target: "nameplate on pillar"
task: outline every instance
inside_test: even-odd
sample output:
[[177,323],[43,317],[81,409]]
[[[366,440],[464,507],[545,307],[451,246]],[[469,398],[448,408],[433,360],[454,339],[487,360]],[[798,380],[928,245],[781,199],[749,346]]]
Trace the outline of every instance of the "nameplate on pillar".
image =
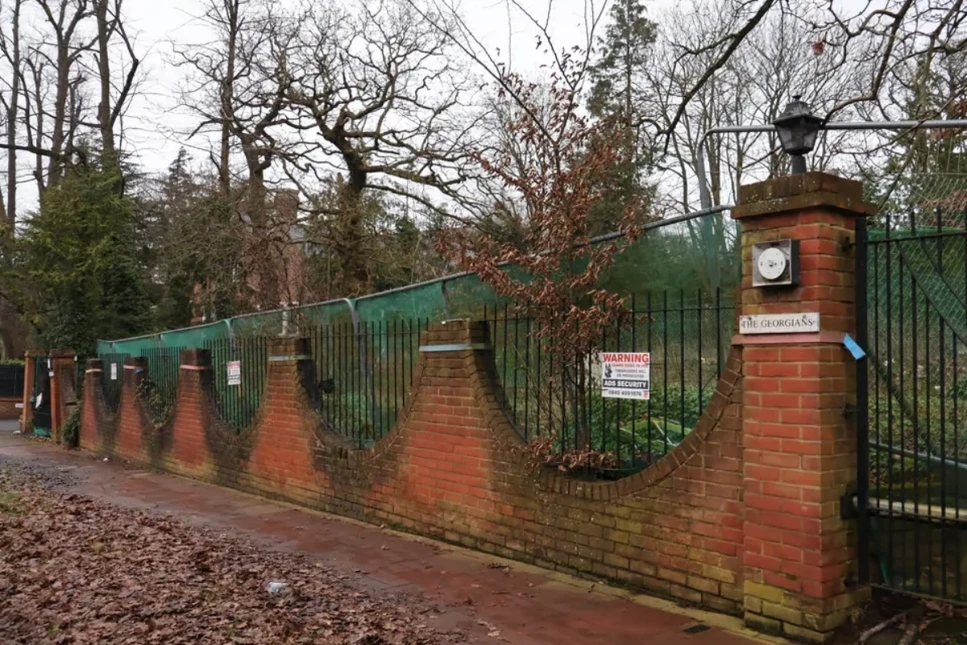
[[740,316],[739,323],[739,331],[741,335],[764,334],[782,334],[820,332],[820,313],[810,313],[768,314],[750,315]]

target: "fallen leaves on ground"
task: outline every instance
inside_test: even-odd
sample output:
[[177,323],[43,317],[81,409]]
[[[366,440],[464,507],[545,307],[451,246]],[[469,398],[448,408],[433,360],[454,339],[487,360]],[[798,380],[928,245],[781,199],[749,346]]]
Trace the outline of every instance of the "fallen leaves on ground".
[[[0,473],[0,640],[5,644],[167,644],[293,645],[297,644],[406,645],[465,642],[458,634],[439,632],[426,624],[434,615],[414,598],[374,594],[352,586],[352,581],[297,553],[272,551],[234,537],[190,527],[168,517],[112,507],[78,496],[46,490],[7,471]],[[267,587],[272,582],[286,583],[278,592],[270,593]]]

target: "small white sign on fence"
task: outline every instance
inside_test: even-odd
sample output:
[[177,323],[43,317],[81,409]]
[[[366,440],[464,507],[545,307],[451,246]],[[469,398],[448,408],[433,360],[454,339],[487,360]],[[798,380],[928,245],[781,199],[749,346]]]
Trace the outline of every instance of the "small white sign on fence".
[[236,386],[241,384],[241,361],[229,361],[226,363],[227,377],[227,385],[232,386]]
[[650,398],[650,353],[644,352],[602,352],[600,356],[602,396],[606,398],[647,400]]
[[112,381],[116,381],[118,376],[118,374],[117,363],[111,363],[110,377]]

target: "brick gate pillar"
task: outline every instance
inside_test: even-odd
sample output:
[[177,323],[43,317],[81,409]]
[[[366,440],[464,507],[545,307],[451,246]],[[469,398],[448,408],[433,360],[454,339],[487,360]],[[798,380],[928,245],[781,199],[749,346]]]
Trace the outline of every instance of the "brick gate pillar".
[[76,353],[72,350],[51,350],[50,355],[50,378],[51,434],[55,443],[60,443],[62,428],[67,419],[69,399],[73,396],[74,381],[76,368],[74,360]]
[[[863,599],[864,591],[855,587],[855,525],[840,519],[840,499],[856,481],[856,416],[850,412],[856,399],[855,360],[842,343],[846,333],[855,335],[854,234],[856,218],[873,212],[862,200],[862,184],[822,173],[806,173],[741,187],[733,217],[741,223],[743,275],[739,316],[770,314],[818,313],[820,330],[795,333],[738,333],[733,342],[742,346],[743,361],[744,545],[743,549],[745,622],[753,627],[800,639],[824,642],[845,619],[850,608]],[[799,240],[800,278],[797,286],[752,287],[752,252],[754,243],[785,239]]]

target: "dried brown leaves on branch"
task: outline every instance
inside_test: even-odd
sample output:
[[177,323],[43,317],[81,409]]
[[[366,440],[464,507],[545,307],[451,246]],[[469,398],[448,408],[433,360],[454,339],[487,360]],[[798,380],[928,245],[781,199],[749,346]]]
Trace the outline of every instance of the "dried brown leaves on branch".
[[[167,645],[228,644],[330,644],[407,645],[466,642],[465,637],[438,633],[423,622],[429,615],[411,600],[378,596],[355,588],[350,579],[313,563],[300,554],[267,551],[240,540],[192,528],[160,516],[100,505],[87,498],[35,489],[0,472],[0,593],[5,598],[0,608],[0,640],[5,643],[54,644],[163,643]],[[276,580],[287,584],[273,593],[266,586]]]
[[488,234],[469,229],[456,230],[444,243],[445,251],[465,269],[476,273],[500,295],[514,301],[517,311],[538,323],[534,334],[567,363],[576,360],[625,307],[623,297],[598,287],[602,272],[609,268],[618,252],[638,237],[635,204],[628,205],[619,215],[615,229],[624,236],[606,243],[590,245],[591,208],[614,193],[613,169],[622,162],[623,130],[606,120],[588,120],[580,108],[582,79],[586,68],[577,51],[571,51],[551,78],[550,87],[543,87],[511,74],[502,80],[502,94],[513,94],[516,107],[507,121],[508,136],[530,147],[529,163],[521,166],[506,149],[494,148],[479,151],[475,156],[484,174],[502,184],[508,201],[525,214],[526,230],[519,244],[503,243]]

